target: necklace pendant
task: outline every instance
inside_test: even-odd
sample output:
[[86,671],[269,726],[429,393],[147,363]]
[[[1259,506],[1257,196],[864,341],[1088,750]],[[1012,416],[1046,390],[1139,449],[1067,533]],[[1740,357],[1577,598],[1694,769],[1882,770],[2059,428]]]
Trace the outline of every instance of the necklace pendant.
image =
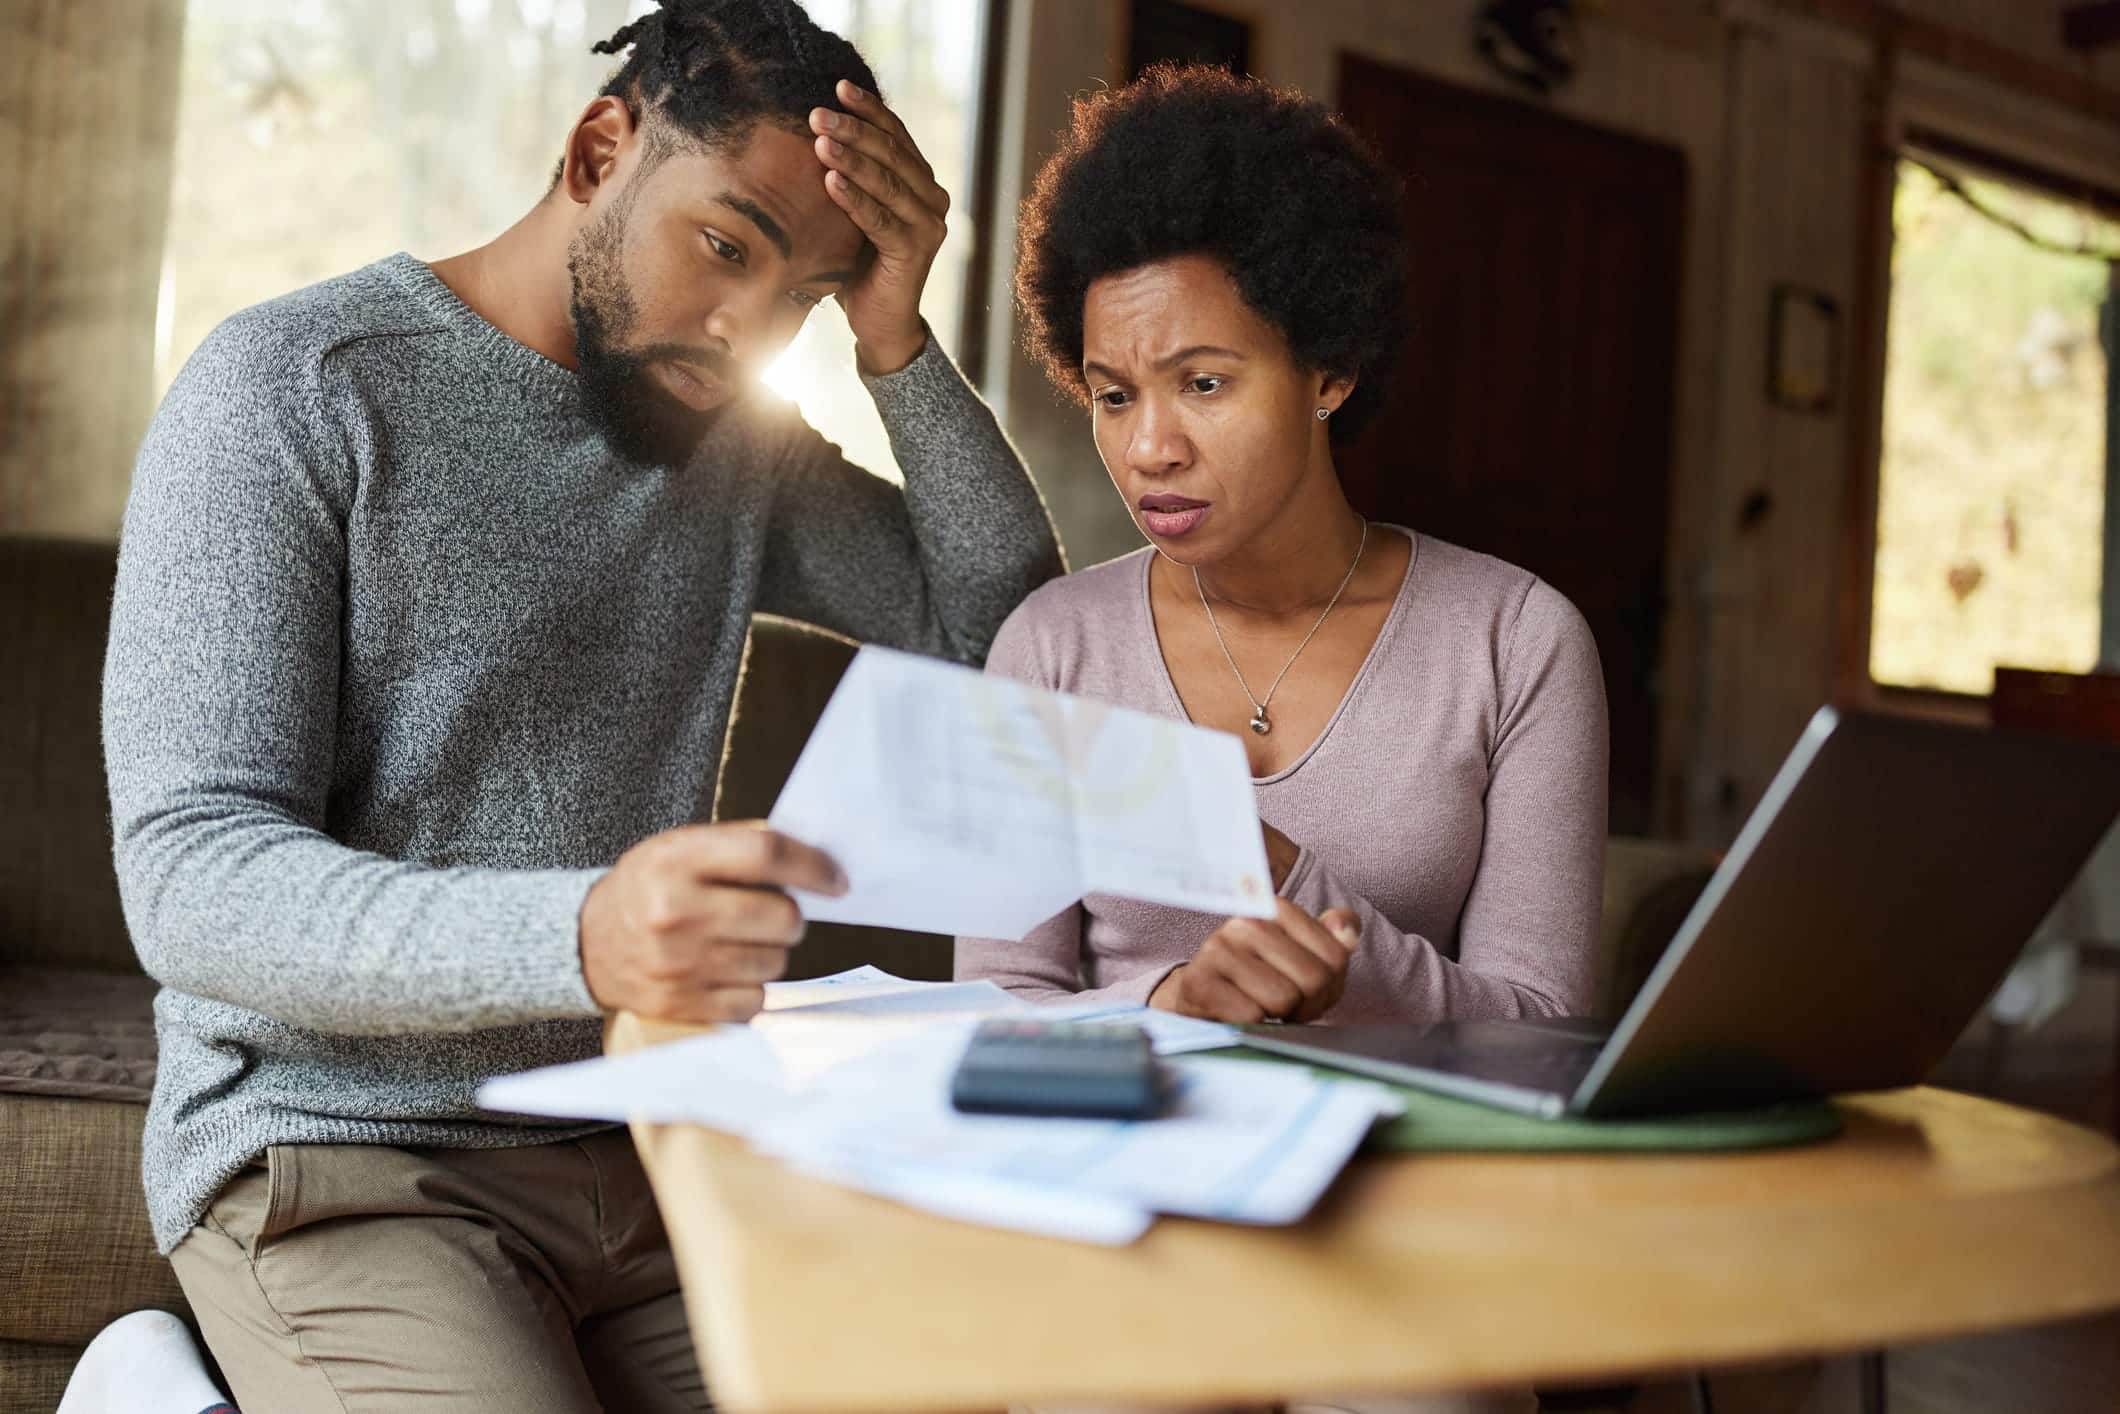
[[1249,723],[1250,730],[1259,735],[1263,736],[1269,733],[1271,729],[1264,707],[1258,707],[1255,711]]

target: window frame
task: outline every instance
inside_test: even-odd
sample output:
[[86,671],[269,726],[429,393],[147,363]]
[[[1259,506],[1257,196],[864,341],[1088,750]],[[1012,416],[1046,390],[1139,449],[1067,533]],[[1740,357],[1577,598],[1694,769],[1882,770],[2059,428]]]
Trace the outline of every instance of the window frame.
[[966,377],[985,396],[991,396],[989,377],[990,306],[995,262],[996,231],[1000,216],[1001,139],[1009,96],[1006,76],[1011,0],[985,0],[982,10],[979,48],[979,77],[972,105],[972,154],[964,205],[973,223],[972,243],[967,253],[957,336],[957,360]]
[[[1892,217],[1900,160],[1909,151],[1933,154],[1974,174],[2070,202],[2086,202],[2100,215],[2120,222],[2120,187],[2067,174],[1958,134],[1948,124],[1906,122],[1880,127],[1873,161],[1867,166],[1860,224],[1861,257],[1851,376],[1860,380],[1856,405],[1850,409],[1849,466],[1833,695],[1836,706],[1978,725],[1991,721],[1991,695],[1879,683],[1870,674],[1888,348],[1892,265],[1896,249]],[[2110,644],[2120,629],[2120,508],[2114,501],[2120,490],[2120,431],[2108,419],[2104,543],[2107,551],[2101,578],[2101,642]],[[2111,299],[2120,308],[2120,264],[2114,264]],[[2111,408],[2120,380],[2109,374],[2108,404]]]

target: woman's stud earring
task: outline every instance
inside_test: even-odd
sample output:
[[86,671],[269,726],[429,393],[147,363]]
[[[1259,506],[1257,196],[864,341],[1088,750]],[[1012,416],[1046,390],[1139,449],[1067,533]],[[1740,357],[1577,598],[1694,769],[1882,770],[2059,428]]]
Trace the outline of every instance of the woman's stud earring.
[[1330,415],[1330,409],[1323,407],[1318,407],[1315,411],[1316,419],[1322,422],[1327,420]]

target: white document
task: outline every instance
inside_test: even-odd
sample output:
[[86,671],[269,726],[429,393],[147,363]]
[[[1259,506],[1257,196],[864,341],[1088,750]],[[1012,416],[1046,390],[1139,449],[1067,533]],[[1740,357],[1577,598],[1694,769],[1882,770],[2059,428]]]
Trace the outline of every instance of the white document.
[[1038,1005],[1034,1019],[1105,1024],[1129,1024],[1142,1027],[1157,1055],[1165,1056],[1219,1049],[1240,1044],[1244,1035],[1234,1026],[1184,1016],[1143,1005],[1091,1001]]
[[[1319,1079],[1301,1068],[1211,1059],[1174,1061],[1175,1095],[1166,1116],[1137,1122],[964,1115],[948,1104],[949,1075],[978,1021],[997,1005],[979,984],[922,984],[861,968],[836,977],[769,986],[769,1010],[750,1026],[727,1026],[687,1041],[490,1080],[479,1091],[479,1103],[495,1111],[579,1118],[702,1124],[743,1138],[799,1170],[955,1219],[1086,1242],[1123,1245],[1141,1234],[1161,1211],[1250,1224],[1295,1222],[1315,1203],[1379,1117],[1399,1109],[1390,1092],[1362,1080]],[[1162,1050],[1228,1043],[1227,1028],[1173,1017],[1155,1042]],[[1081,1012],[1081,1019],[1145,1020],[1117,1007],[1031,1008],[995,988],[1003,1012]]]
[[859,996],[878,995],[928,985],[909,979],[899,978],[869,963],[828,976],[797,981],[774,982],[766,984],[765,1009],[771,1010]]
[[986,980],[963,983],[923,983],[894,978],[874,968],[858,969],[875,975],[841,982],[851,974],[804,982],[767,984],[766,1009],[750,1025],[766,1042],[788,1087],[800,1090],[827,1073],[946,1022],[957,1023],[966,1035],[970,1024],[987,1017],[1031,1012],[1032,1005]]
[[[765,1014],[753,1025],[769,1025],[783,1020],[855,1017],[897,1019],[1024,1014],[1039,1020],[1136,1025],[1144,1030],[1156,1054],[1167,1056],[1239,1045],[1243,1034],[1234,1026],[1189,1017],[1135,1003],[1096,1000],[1033,1005],[1015,997],[988,980],[962,983],[937,983],[904,979],[867,964],[825,977],[765,985]],[[779,1013],[801,1010],[802,1018],[784,1018]]]
[[866,965],[826,977],[766,984],[765,1011],[748,1026],[726,1026],[699,1038],[610,1058],[592,1059],[490,1080],[479,1090],[479,1103],[497,1111],[569,1118],[697,1123],[748,1134],[752,1126],[731,1121],[772,1106],[838,1068],[906,1042],[939,1023],[957,1023],[955,1046],[970,1034],[964,1023],[999,1015],[1029,1015],[1040,1019],[1137,1024],[1160,1056],[1233,1046],[1242,1036],[1231,1027],[1132,1005],[1095,1002],[1036,1007],[989,982],[943,983],[912,981]]
[[1232,1060],[1194,1059],[1171,1062],[1176,1090],[1166,1115],[1144,1122],[959,1114],[948,1102],[948,1077],[963,1043],[938,1031],[918,1043],[875,1054],[835,1084],[814,1088],[750,1137],[754,1146],[804,1170],[857,1185],[871,1171],[902,1185],[922,1173],[949,1175],[958,1189],[979,1180],[1012,1189],[1049,1189],[1128,1204],[1149,1211],[1252,1224],[1288,1224],[1306,1215],[1379,1118],[1399,1112],[1400,1102],[1384,1088],[1361,1080],[1320,1079],[1299,1068]]
[[1272,917],[1274,902],[1247,758],[1236,737],[907,654],[867,646],[859,651],[816,726],[770,817],[773,827],[833,854],[850,879],[850,892],[837,900],[797,893],[805,917],[955,935],[1017,938],[1090,891],[1102,892],[1222,915]]
[[778,1061],[764,1036],[748,1026],[724,1026],[687,1040],[490,1079],[479,1086],[476,1097],[480,1106],[501,1113],[616,1122],[691,1123],[745,1136],[790,1104]]

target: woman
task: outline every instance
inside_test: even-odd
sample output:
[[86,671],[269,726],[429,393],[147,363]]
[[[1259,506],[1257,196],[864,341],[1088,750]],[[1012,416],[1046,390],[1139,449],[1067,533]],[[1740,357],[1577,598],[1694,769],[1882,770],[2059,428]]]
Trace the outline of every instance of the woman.
[[1561,595],[1521,568],[1356,514],[1342,491],[1332,455],[1380,405],[1402,317],[1404,244],[1395,183],[1341,121],[1315,102],[1216,70],[1165,68],[1077,104],[1071,133],[1043,171],[1020,221],[1017,290],[1032,347],[1057,385],[1088,405],[1101,458],[1150,547],[1043,587],[1006,622],[991,651],[989,671],[1238,734],[1248,750],[1280,907],[1276,920],[1226,920],[1094,894],[1019,940],[961,938],[956,970],[1038,1001],[1109,996],[1221,1021],[1402,1021],[1580,1014],[1588,1009],[1606,819],[1606,716],[1597,652],[1583,619]]

